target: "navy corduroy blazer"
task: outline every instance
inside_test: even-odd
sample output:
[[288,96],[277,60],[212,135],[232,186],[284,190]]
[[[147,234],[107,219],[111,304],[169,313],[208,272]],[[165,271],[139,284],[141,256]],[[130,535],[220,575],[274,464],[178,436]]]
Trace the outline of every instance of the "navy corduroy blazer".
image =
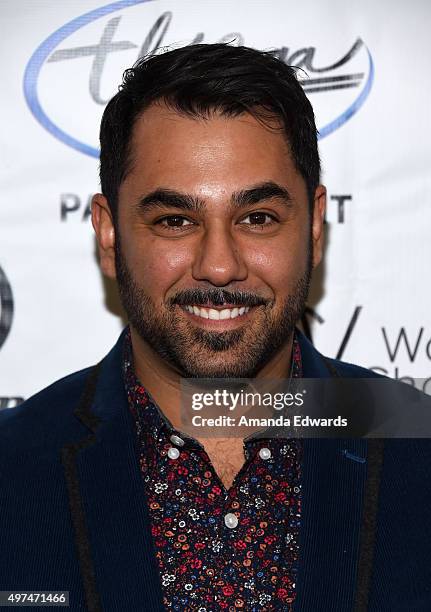
[[[136,458],[133,423],[128,408],[122,376],[122,348],[124,332],[97,370],[91,367],[61,379],[16,408],[0,411],[0,591],[70,591],[70,611],[82,610],[112,612],[163,611],[161,584],[155,557],[143,481]],[[421,439],[376,440],[370,439],[304,439],[300,561],[295,612],[431,612],[431,440]],[[321,378],[337,374],[346,377],[372,377],[372,372],[353,365],[323,357],[298,330],[305,378]]]

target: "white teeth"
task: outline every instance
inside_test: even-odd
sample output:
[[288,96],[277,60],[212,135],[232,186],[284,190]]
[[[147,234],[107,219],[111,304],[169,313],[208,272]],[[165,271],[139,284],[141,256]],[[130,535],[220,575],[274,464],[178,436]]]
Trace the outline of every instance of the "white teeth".
[[251,309],[248,307],[240,307],[230,308],[219,310],[187,305],[185,309],[190,313],[203,318],[215,320],[223,320],[235,318],[246,313]]
[[219,316],[220,314],[219,318],[222,320],[231,318],[231,313],[230,309],[224,309],[220,311]]

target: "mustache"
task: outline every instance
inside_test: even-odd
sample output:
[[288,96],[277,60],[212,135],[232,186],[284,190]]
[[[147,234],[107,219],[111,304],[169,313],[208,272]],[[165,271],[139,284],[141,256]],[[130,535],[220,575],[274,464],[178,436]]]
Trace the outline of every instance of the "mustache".
[[205,289],[196,288],[183,291],[171,299],[171,304],[177,304],[181,306],[193,305],[204,306],[209,303],[217,306],[221,306],[225,303],[237,306],[253,306],[266,305],[270,300],[261,297],[243,290],[231,291],[220,288],[216,288],[204,290]]

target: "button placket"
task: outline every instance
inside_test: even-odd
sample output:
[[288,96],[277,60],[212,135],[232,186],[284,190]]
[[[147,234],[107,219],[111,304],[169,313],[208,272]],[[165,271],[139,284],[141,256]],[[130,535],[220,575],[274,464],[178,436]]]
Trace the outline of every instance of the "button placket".
[[180,452],[177,448],[173,447],[170,447],[168,450],[167,454],[170,459],[176,459],[179,457],[180,453]]
[[224,517],[224,522],[226,526],[227,527],[231,529],[236,528],[239,522],[237,516],[233,513],[227,513]]
[[261,459],[266,460],[268,460],[271,456],[272,454],[270,449],[266,447],[262,447],[259,451],[259,455]]

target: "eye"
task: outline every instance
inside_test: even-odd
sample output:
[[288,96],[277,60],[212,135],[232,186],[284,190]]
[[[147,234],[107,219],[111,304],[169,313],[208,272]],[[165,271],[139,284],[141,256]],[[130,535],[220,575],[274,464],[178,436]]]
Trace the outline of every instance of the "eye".
[[[193,224],[190,220],[185,217],[178,215],[170,215],[172,216],[167,216],[160,219],[154,224],[159,225],[166,229],[174,231]],[[187,222],[184,225],[183,222]]]
[[[244,219],[250,218],[250,222],[245,222],[246,225],[269,226],[278,220],[274,216],[264,212],[253,212],[248,215]],[[265,218],[269,218],[269,222],[265,223]]]

